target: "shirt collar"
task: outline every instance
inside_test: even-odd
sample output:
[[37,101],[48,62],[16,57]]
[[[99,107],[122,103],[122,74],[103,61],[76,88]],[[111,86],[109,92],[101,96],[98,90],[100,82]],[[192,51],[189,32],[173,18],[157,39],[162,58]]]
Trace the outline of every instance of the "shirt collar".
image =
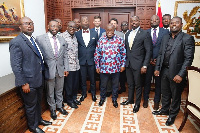
[[[139,30],[140,26],[139,27],[135,29],[135,33],[136,32]],[[132,30],[133,32],[133,29]]]
[[[53,35],[49,32],[48,31],[48,36],[51,38],[53,38]],[[54,36],[57,38],[57,35]]]
[[[174,37],[174,40],[182,31],[182,30],[178,32]],[[172,37],[172,33],[171,32],[169,33],[170,37]]]
[[152,28],[151,26],[151,31],[155,31],[153,30],[156,29],[157,32],[159,29],[159,25],[157,28]]
[[[25,36],[26,37],[30,40],[30,39],[32,36],[29,36],[23,33]],[[33,38],[34,38],[35,37],[33,37]]]

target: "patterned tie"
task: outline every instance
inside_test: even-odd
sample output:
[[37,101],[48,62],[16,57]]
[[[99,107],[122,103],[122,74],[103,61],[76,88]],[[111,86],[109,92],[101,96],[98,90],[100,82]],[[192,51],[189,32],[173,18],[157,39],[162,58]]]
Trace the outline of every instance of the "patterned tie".
[[44,66],[41,54],[40,53],[37,46],[36,45],[33,39],[33,37],[30,38],[30,39],[32,43],[32,45],[33,45],[35,49],[37,54],[39,57],[41,61],[42,68],[44,71]]
[[135,30],[133,30],[133,34],[131,38],[130,39],[129,45],[130,49],[131,50],[135,36]]
[[55,57],[58,57],[58,47],[56,39],[56,36],[53,36],[54,42],[54,47],[55,53]]
[[153,35],[152,41],[154,46],[155,46],[157,38],[156,34],[156,30],[158,29],[152,29],[154,30]]

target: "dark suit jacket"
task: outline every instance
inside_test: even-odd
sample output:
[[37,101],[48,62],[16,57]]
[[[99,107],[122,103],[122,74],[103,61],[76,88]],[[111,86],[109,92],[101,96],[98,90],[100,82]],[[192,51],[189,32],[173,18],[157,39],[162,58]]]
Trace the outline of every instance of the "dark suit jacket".
[[129,45],[128,41],[128,37],[130,33],[133,30],[128,31],[125,36],[125,43],[127,54],[126,67],[128,67],[130,62],[133,69],[136,70],[140,70],[142,66],[148,66],[150,61],[152,50],[152,43],[150,34],[145,30],[143,30],[140,28],[137,32],[137,33],[134,39],[132,48],[131,51]]
[[31,88],[36,88],[41,86],[42,84],[42,71],[41,62],[40,58],[32,44],[26,36],[22,33],[19,34],[21,35],[19,35],[10,41],[9,46],[10,56],[11,66],[15,76],[15,84],[16,86],[20,86],[26,83],[28,83],[29,84]]
[[[104,29],[100,27],[100,31],[99,38],[100,38],[103,32],[106,32],[105,29]],[[89,30],[94,31],[95,31],[96,33],[95,28],[93,28]]]
[[[182,76],[180,77],[185,78],[186,74],[186,67],[191,65],[194,57],[195,45],[194,37],[185,33],[181,32],[180,32],[177,37],[171,50],[169,62],[169,74],[171,79],[172,79],[177,75]],[[166,47],[168,43],[170,36],[169,34],[164,36],[162,41],[161,46],[157,60],[155,70],[162,71],[162,65],[164,60],[164,56],[166,51]]]
[[86,46],[82,36],[82,30],[78,30],[80,31],[75,32],[76,38],[77,36],[78,46],[78,52],[79,64],[81,65],[85,65],[87,61],[88,66],[89,65],[93,65],[95,64],[94,61],[94,54],[96,46],[98,39],[98,35],[96,31],[91,31],[90,29],[90,40],[87,47]]
[[[152,57],[150,58],[155,59],[156,59],[158,55],[161,44],[161,41],[164,35],[169,34],[169,31],[163,28],[159,28],[158,39],[157,37],[156,43],[154,46],[152,42]],[[148,29],[147,32],[149,32],[149,33],[151,37],[151,29]]]

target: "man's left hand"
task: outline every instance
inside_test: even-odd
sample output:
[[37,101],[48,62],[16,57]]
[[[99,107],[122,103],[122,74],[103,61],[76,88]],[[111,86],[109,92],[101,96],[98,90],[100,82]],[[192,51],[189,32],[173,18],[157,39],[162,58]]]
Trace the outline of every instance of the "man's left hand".
[[68,71],[64,71],[64,76],[67,77],[69,73]]
[[125,67],[121,67],[120,70],[120,72],[123,72],[125,69]]
[[146,73],[147,69],[147,68],[142,67],[141,70],[141,74],[142,74]]
[[174,82],[179,83],[182,81],[182,77],[178,75],[176,75],[173,80]]

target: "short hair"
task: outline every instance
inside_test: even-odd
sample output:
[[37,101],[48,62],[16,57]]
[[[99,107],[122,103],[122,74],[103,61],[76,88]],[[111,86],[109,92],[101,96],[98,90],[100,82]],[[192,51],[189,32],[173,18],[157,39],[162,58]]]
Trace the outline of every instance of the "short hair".
[[112,20],[117,22],[118,25],[118,20],[115,18],[111,18],[109,22],[109,24]]
[[164,14],[163,17],[165,16],[169,16],[171,20],[171,15],[169,14]]
[[182,22],[182,18],[178,16],[175,16],[171,19],[176,18],[177,18],[181,20],[181,24]]
[[88,18],[87,16],[82,16],[81,19],[81,23],[84,18],[85,18],[89,19]]
[[100,19],[101,21],[101,17],[99,16],[94,16],[94,19]]
[[73,21],[69,21],[67,25],[69,26],[70,22],[71,23],[77,24]]
[[48,24],[49,24],[54,21],[55,22],[60,23],[58,21],[54,20],[50,20]]
[[140,20],[139,17],[140,16],[133,16],[130,18],[134,18],[135,17],[139,20]]

